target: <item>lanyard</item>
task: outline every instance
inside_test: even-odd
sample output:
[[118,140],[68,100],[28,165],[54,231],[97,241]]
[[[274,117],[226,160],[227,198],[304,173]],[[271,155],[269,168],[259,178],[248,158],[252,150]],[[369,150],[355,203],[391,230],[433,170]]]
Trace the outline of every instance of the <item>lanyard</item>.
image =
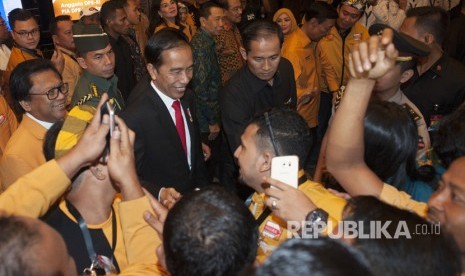
[[[72,203],[66,200],[66,205],[69,211],[75,218],[78,222],[80,228],[83,235],[87,250],[87,251],[92,263],[96,261],[97,257],[89,230],[83,218],[79,212]],[[116,218],[115,213],[113,207],[111,207],[112,215],[112,230],[111,261],[113,264],[114,252],[116,245],[117,239]]]

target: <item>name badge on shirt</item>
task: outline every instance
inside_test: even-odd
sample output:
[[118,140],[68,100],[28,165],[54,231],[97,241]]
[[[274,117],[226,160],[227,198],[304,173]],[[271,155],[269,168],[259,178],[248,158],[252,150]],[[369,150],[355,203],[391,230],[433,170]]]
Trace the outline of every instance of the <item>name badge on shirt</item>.
[[360,33],[357,33],[353,34],[353,39],[356,40],[361,40],[362,36],[362,34]]
[[276,223],[271,221],[267,221],[264,228],[262,232],[263,235],[273,239],[279,239],[280,236],[282,232],[280,228],[279,224]]

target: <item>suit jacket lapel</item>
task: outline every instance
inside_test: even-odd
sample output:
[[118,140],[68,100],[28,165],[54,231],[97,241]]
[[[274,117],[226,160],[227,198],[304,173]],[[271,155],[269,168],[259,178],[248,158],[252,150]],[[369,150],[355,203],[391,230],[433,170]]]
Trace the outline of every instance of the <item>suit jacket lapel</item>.
[[193,127],[193,118],[191,112],[191,108],[188,104],[184,99],[181,99],[181,103],[185,116],[186,114],[186,119],[189,131],[190,136],[192,141]]
[[185,99],[186,98],[181,98],[181,104],[185,114],[189,132],[191,143],[190,149],[191,151],[191,166],[194,167],[194,163],[195,157],[197,153],[196,150],[196,146],[198,143],[194,134],[194,130],[193,117],[191,112],[194,112],[191,107]]
[[175,143],[176,151],[179,156],[178,157],[183,159],[186,163],[187,168],[188,166],[187,159],[183,149],[181,143],[176,127],[170,114],[166,106],[162,100],[150,85],[150,89],[148,91],[149,97],[152,101],[155,106],[155,111],[158,115],[156,119],[158,120],[161,127],[158,131],[164,131],[167,135],[167,139],[171,139],[173,141],[178,141]]

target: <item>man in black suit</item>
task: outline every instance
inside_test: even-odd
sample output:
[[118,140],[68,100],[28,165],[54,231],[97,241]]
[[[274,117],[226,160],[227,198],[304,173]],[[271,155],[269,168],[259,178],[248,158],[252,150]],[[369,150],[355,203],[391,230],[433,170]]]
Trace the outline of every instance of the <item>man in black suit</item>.
[[271,108],[287,108],[296,109],[297,101],[296,86],[292,64],[286,59],[281,57],[281,51],[284,38],[281,29],[276,23],[263,20],[257,20],[247,25],[241,33],[244,47],[240,52],[247,64],[236,72],[220,92],[220,106],[223,128],[225,137],[221,152],[220,171],[220,183],[232,192],[238,193],[242,197],[246,198],[252,191],[242,190],[243,186],[236,185],[238,173],[238,167],[233,160],[233,154],[241,144],[240,137],[254,115],[262,113]]
[[192,77],[193,71],[192,49],[181,33],[169,28],[160,31],[148,41],[145,52],[149,77],[141,80],[132,92],[128,100],[126,112],[121,115],[128,125],[136,134],[135,150],[138,174],[145,183],[145,187],[153,194],[163,199],[169,198],[170,195],[178,195],[171,189],[160,189],[164,187],[171,187],[182,194],[186,194],[195,188],[208,184],[207,176],[201,144],[200,135],[194,104],[194,93],[186,88]]

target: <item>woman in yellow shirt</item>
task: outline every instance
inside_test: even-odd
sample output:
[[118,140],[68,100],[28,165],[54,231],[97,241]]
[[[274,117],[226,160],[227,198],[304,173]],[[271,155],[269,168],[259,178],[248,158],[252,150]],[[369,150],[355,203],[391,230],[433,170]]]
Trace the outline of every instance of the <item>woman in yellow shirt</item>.
[[285,8],[281,8],[275,13],[273,17],[273,21],[277,23],[281,28],[283,32],[284,36],[284,40],[289,35],[295,31],[298,27],[296,20],[291,10]]

